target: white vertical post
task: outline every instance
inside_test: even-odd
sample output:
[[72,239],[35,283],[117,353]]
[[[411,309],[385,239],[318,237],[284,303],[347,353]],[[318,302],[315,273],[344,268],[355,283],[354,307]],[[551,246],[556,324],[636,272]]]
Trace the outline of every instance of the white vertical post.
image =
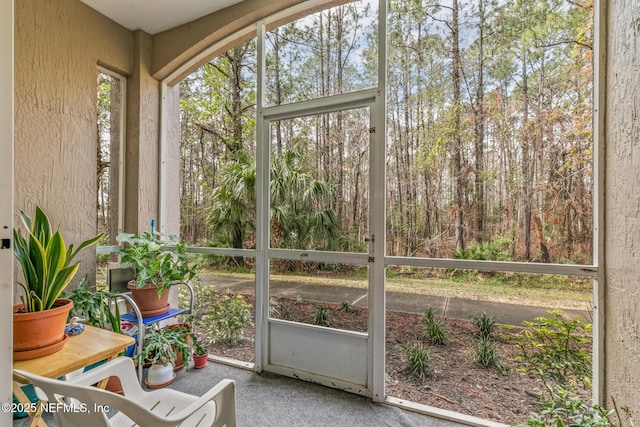
[[594,176],[593,205],[594,212],[593,219],[593,263],[598,269],[597,279],[593,281],[593,362],[592,395],[594,404],[604,405],[605,367],[605,276],[606,268],[604,254],[605,234],[604,236],[605,210],[604,184],[605,180],[605,113],[606,101],[605,97],[606,83],[606,1],[594,0],[594,30],[593,81],[593,142],[594,146],[593,171]]
[[372,254],[374,261],[369,270],[369,289],[371,297],[369,308],[370,372],[372,397],[374,401],[381,402],[385,400],[385,384],[384,380],[385,366],[386,308],[385,277],[386,234],[385,197],[386,191],[385,186],[386,178],[385,161],[386,139],[386,117],[387,27],[387,5],[386,0],[379,0],[378,21],[378,93],[375,104],[372,108],[372,121],[371,126],[374,130],[371,141],[370,189],[371,213]]
[[160,94],[159,133],[159,147],[158,198],[157,211],[158,215],[156,229],[161,232],[166,233],[170,231],[167,228],[167,174],[167,146],[168,142],[167,129],[167,96],[168,88],[167,84],[164,80],[160,85]]
[[255,370],[260,373],[268,360],[268,341],[267,337],[268,327],[269,275],[269,261],[267,253],[269,245],[269,189],[270,179],[269,168],[270,147],[268,122],[265,122],[263,113],[264,105],[265,79],[265,49],[266,25],[264,21],[258,21],[257,26],[257,63],[256,102],[257,106],[256,119],[256,255],[255,294]]
[[[0,153],[0,307],[4,327],[0,328],[0,399],[3,406],[12,402],[12,346],[13,326],[12,322],[13,286],[12,281],[13,267],[12,245],[13,215],[13,106],[14,88],[13,83],[14,51],[13,46],[14,40],[13,31],[14,27],[13,0],[0,0]],[[10,425],[12,418],[11,411],[3,410],[0,413],[0,425]]]

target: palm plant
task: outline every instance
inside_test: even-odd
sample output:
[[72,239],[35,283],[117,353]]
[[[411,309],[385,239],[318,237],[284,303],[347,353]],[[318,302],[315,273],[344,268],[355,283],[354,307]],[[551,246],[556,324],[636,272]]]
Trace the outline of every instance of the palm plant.
[[334,196],[330,185],[303,171],[300,162],[301,154],[297,145],[284,152],[282,157],[274,159],[271,170],[271,208],[270,217],[272,226],[274,230],[274,238],[279,240],[275,244],[287,248],[305,248],[318,247],[333,248],[339,242],[340,226],[336,212],[330,208]]
[[[274,239],[273,246],[289,248],[305,248],[321,246],[329,248],[339,243],[340,227],[336,212],[328,207],[334,198],[331,188],[327,183],[314,178],[311,174],[304,172],[300,162],[301,154],[298,147],[293,147],[272,162],[270,187],[271,207],[270,217]],[[220,184],[213,193],[213,205],[207,218],[211,231],[215,233],[223,232],[228,235],[234,248],[241,248],[245,237],[255,226],[254,220],[249,213],[255,208],[256,182],[256,172],[255,163],[242,152],[238,152],[221,173]]]
[[[246,232],[255,227],[254,221],[250,213],[255,205],[255,183],[256,175],[255,162],[251,161],[244,153],[239,152],[234,160],[228,163],[226,167],[221,172],[221,178],[220,185],[213,191],[213,204],[209,212],[207,220],[212,232],[217,233],[223,232],[228,234],[233,248],[241,249]],[[238,262],[242,265],[242,257],[239,257]]]
[[72,264],[73,260],[80,250],[94,244],[101,238],[102,234],[83,242],[75,249],[73,243],[67,247],[59,230],[53,231],[48,217],[40,207],[36,207],[33,219],[20,210],[21,221],[26,231],[26,236],[23,236],[21,226],[13,230],[14,242],[14,254],[20,264],[24,278],[24,283],[17,282],[23,289],[25,294],[23,298],[24,308],[27,312],[45,311],[51,308],[74,277],[79,267],[79,262]]

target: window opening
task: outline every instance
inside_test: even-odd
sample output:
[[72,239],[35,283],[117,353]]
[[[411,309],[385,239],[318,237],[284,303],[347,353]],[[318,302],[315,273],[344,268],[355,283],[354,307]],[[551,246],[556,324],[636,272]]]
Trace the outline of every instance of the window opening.
[[[397,1],[389,2],[388,27],[387,124],[386,155],[386,251],[384,255],[388,293],[399,292],[407,301],[424,292],[447,301],[466,297],[480,307],[488,298],[504,304],[520,304],[580,311],[579,319],[589,321],[592,282],[598,267],[593,265],[593,203],[592,60],[592,8],[563,2],[549,2],[534,8],[530,2],[455,1],[441,9],[431,2],[416,4]],[[266,43],[266,106],[294,108],[296,103],[377,85],[377,49],[370,47],[371,34],[349,38],[357,43],[341,45],[324,38],[321,50],[304,45],[313,27],[319,35],[340,34],[336,19],[355,16],[332,9],[269,32]],[[329,117],[322,114],[314,118],[271,120],[270,134],[274,163],[284,159],[288,140],[295,141],[291,128],[312,128],[308,121]],[[237,255],[249,259],[256,240],[247,239],[241,248],[205,249],[238,268]],[[430,410],[448,407],[441,402],[456,401],[453,410],[493,420],[496,414],[462,408],[454,395],[441,394]],[[343,46],[351,46],[356,65],[337,67]],[[274,265],[292,260],[273,252],[269,266],[271,280],[277,280]],[[422,340],[422,317],[411,329],[417,342]],[[391,377],[386,394],[393,401],[399,388]],[[293,250],[299,252],[320,247],[296,242]],[[375,21],[369,17],[368,25],[354,24],[350,29],[375,27]],[[275,299],[271,318],[283,319]],[[215,97],[228,92],[221,86],[206,96]],[[255,113],[245,123],[242,130],[253,129]],[[272,239],[269,245],[277,251],[283,244]],[[387,323],[387,346],[393,334]],[[328,172],[316,166],[316,177]],[[389,307],[388,320],[397,314]],[[459,321],[472,325],[468,316]],[[421,384],[437,380],[436,374]],[[522,409],[523,416],[536,408]],[[210,167],[221,167],[217,160]]]
[[116,262],[115,254],[109,254],[117,244],[116,237],[122,229],[123,190],[124,126],[124,117],[125,81],[124,77],[105,69],[99,68],[97,75],[97,136],[96,149],[97,181],[96,204],[96,229],[98,233],[104,233],[104,237],[97,248],[98,266],[97,272],[99,280],[106,280],[104,274],[109,261]]

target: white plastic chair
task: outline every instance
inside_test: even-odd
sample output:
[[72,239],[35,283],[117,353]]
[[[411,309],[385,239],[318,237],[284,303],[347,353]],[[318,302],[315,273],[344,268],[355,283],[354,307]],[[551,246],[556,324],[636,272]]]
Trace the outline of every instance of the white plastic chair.
[[[114,427],[118,426],[161,427],[223,427],[236,427],[235,392],[235,381],[224,379],[202,396],[198,397],[166,388],[147,392],[140,387],[132,360],[125,357],[120,357],[66,381],[47,378],[26,371],[14,370],[15,373],[28,379],[36,388],[39,398],[57,404],[54,416],[58,427]],[[92,386],[101,380],[115,375],[121,380],[124,396]],[[119,411],[110,418],[107,417],[101,408]]]

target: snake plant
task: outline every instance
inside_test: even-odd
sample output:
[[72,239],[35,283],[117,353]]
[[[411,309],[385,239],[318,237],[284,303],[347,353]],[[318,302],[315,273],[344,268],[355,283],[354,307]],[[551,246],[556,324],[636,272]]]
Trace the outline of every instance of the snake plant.
[[36,207],[33,219],[20,210],[21,221],[25,228],[26,233],[24,237],[20,226],[13,230],[14,242],[13,252],[20,264],[24,278],[24,283],[18,282],[25,292],[23,299],[26,312],[34,312],[47,310],[53,307],[55,301],[69,284],[75,275],[79,267],[79,263],[71,264],[74,258],[80,250],[94,244],[101,238],[102,234],[83,242],[75,249],[73,243],[67,247],[59,230],[53,231],[48,217],[41,208]]

